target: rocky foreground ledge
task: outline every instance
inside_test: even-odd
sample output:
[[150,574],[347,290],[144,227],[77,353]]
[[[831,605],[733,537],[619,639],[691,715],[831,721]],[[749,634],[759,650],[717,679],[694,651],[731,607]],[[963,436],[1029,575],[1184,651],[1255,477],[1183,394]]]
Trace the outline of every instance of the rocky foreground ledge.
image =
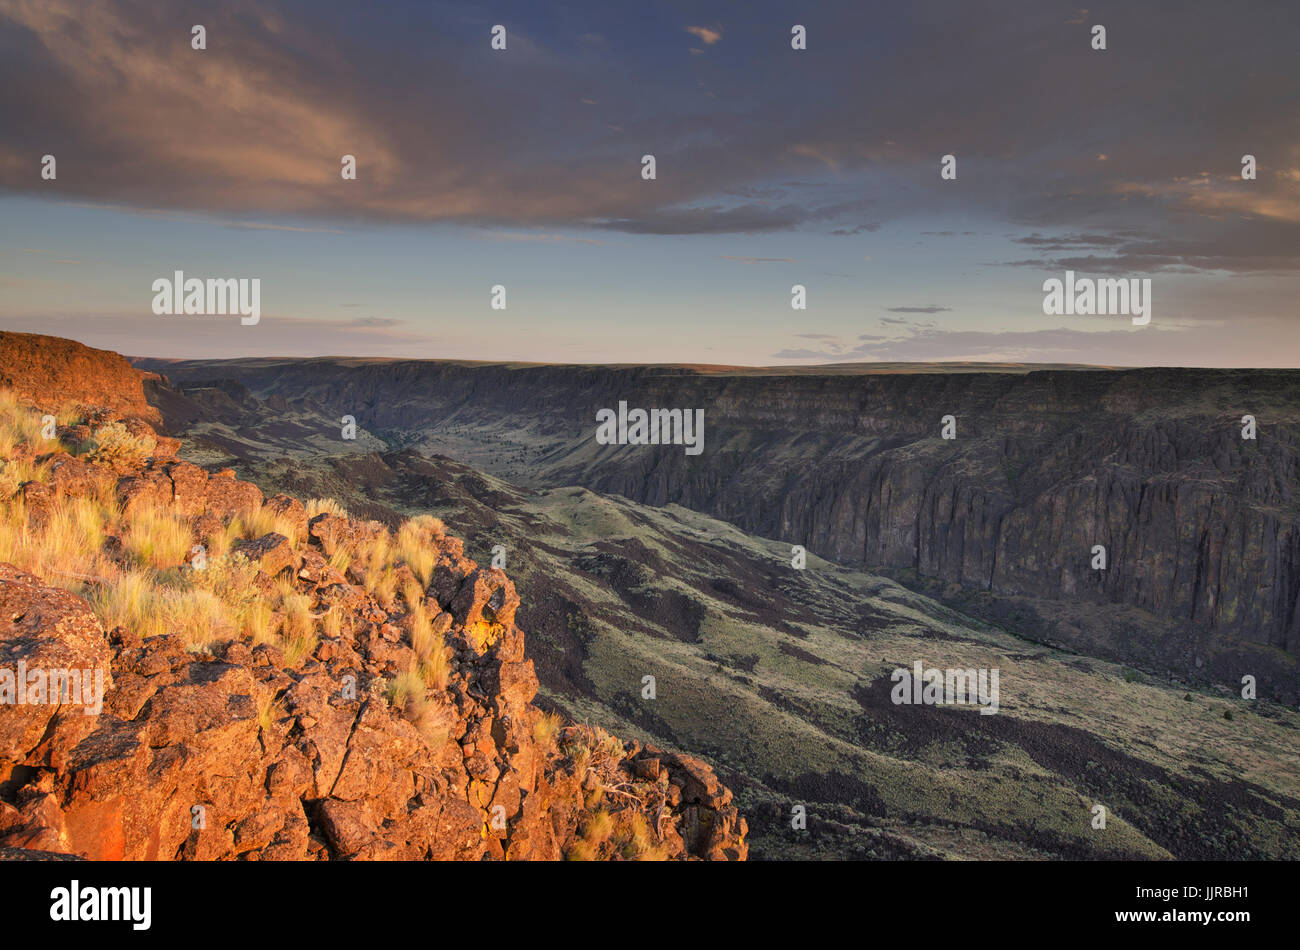
[[[140,439],[153,435],[153,455],[130,466],[59,454],[46,480],[25,482],[5,505],[19,505],[31,531],[44,531],[61,506],[80,498],[110,497],[122,512],[149,506],[182,515],[201,545],[238,517],[273,516],[281,530],[238,541],[234,549],[251,567],[250,594],[292,588],[313,618],[334,614],[306,655],[289,658],[279,644],[234,635],[196,648],[174,632],[144,637],[125,624],[106,630],[85,598],[10,564],[0,564],[0,670],[103,670],[102,709],[94,711],[89,700],[19,702],[12,690],[0,708],[0,855],[55,853],[97,859],[457,859],[664,858],[745,859],[747,825],[710,768],[697,758],[621,740],[586,725],[563,725],[531,704],[539,686],[514,614],[520,599],[505,572],[478,567],[454,536],[431,536],[425,553],[433,562],[420,601],[446,651],[445,682],[395,702],[391,685],[417,663],[410,604],[367,588],[363,568],[335,557],[341,547],[384,527],[326,511],[309,518],[303,503],[282,494],[266,500],[255,485],[175,459],[176,441],[156,436],[140,417],[122,421]],[[59,429],[63,442],[83,440],[87,433],[74,426]],[[403,564],[398,585],[409,588],[415,575]],[[100,411],[96,424],[117,418],[113,411]]]

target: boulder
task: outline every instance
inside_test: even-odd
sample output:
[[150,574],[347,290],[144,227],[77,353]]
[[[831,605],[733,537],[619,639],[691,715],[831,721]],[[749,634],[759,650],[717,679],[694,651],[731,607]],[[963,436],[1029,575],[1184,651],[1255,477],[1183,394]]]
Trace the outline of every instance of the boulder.
[[205,492],[205,510],[226,519],[238,514],[255,512],[260,506],[263,498],[261,491],[252,483],[236,480],[228,469],[209,477]]
[[293,527],[293,533],[290,539],[297,543],[302,543],[307,540],[308,520],[306,509],[302,502],[290,496],[281,493],[273,496],[263,504],[263,508]]
[[255,539],[239,541],[231,546],[231,553],[240,555],[257,564],[262,571],[271,576],[277,575],[284,571],[297,571],[301,561],[284,535],[272,532]]

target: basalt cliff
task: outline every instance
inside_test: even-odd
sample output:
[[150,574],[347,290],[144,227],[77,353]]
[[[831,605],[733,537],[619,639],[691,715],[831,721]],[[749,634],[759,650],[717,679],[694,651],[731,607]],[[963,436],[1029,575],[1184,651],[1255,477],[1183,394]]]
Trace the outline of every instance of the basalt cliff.
[[[140,361],[189,391],[223,387],[232,426],[240,417],[240,399],[313,414],[327,428],[345,414],[388,445],[441,453],[524,486],[580,485],[652,505],[678,504],[726,520],[751,533],[799,545],[839,563],[876,570],[1024,637],[1185,679],[1232,684],[1252,675],[1263,694],[1293,703],[1300,694],[1300,371],[993,369],[986,371],[746,370],[670,367],[570,367],[389,360],[317,359],[190,362]],[[696,457],[676,447],[599,446],[594,438],[596,412],[623,402],[632,407],[704,409],[706,450]],[[220,426],[207,427],[211,447],[221,448]]]

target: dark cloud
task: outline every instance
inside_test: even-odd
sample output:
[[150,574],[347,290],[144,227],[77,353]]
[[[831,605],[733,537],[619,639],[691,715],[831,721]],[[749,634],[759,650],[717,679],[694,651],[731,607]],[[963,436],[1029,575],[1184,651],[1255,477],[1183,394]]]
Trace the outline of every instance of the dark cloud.
[[[883,317],[879,321],[882,325],[889,326],[899,326],[913,328],[920,328],[936,326],[936,324],[930,321],[918,321],[901,318]],[[858,339],[863,339],[863,336]]]
[[[1300,146],[1293,116],[1300,74],[1292,65],[1299,14],[1291,3],[1261,3],[1228,18],[1216,1],[1117,6],[1104,13],[1111,49],[1097,53],[1071,4],[922,0],[882,10],[850,0],[819,2],[806,53],[789,50],[789,8],[772,0],[746,4],[743,30],[654,5],[632,16],[618,4],[576,2],[563,8],[501,0],[489,15],[471,4],[411,2],[369,6],[301,0],[204,6],[208,50],[190,50],[191,8],[156,0],[0,0],[0,187],[12,192],[231,216],[279,213],[332,219],[583,227],[643,234],[761,233],[799,229],[853,237],[911,215],[950,215],[1031,230],[1022,242],[1052,268],[1078,263],[1125,272],[1300,270]],[[39,157],[52,149],[60,162],[57,186],[38,179]],[[496,21],[509,25],[509,49],[490,51],[487,29]],[[1246,152],[1259,157],[1259,179],[1241,181],[1239,159]],[[958,181],[939,181],[939,156],[958,156]],[[703,58],[686,54],[687,27],[700,27]],[[339,179],[341,155],[357,156],[358,180]],[[640,180],[640,157],[656,155],[658,180]],[[837,202],[807,200],[814,189],[851,196]]]
[[1112,247],[1123,244],[1132,238],[1118,234],[1069,234],[1049,237],[1035,233],[1014,239],[1016,243],[1033,246],[1041,250],[1053,250],[1076,249],[1083,247]]

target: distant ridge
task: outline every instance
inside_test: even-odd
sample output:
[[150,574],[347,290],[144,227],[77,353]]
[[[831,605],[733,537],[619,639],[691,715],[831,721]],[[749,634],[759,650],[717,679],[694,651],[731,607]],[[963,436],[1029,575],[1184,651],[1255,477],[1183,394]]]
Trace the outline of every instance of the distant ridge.
[[1042,371],[1126,371],[1136,368],[1106,365],[1047,363],[943,361],[933,362],[865,362],[759,366],[691,363],[566,363],[448,359],[413,357],[375,357],[334,355],[306,357],[238,357],[215,359],[160,358],[144,356],[129,357],[132,365],[155,372],[166,372],[167,368],[197,364],[220,366],[266,367],[291,363],[322,363],[344,366],[409,363],[420,363],[469,367],[539,368],[564,368],[659,371],[706,376],[763,376],[914,374],[1000,373],[1023,374]]

